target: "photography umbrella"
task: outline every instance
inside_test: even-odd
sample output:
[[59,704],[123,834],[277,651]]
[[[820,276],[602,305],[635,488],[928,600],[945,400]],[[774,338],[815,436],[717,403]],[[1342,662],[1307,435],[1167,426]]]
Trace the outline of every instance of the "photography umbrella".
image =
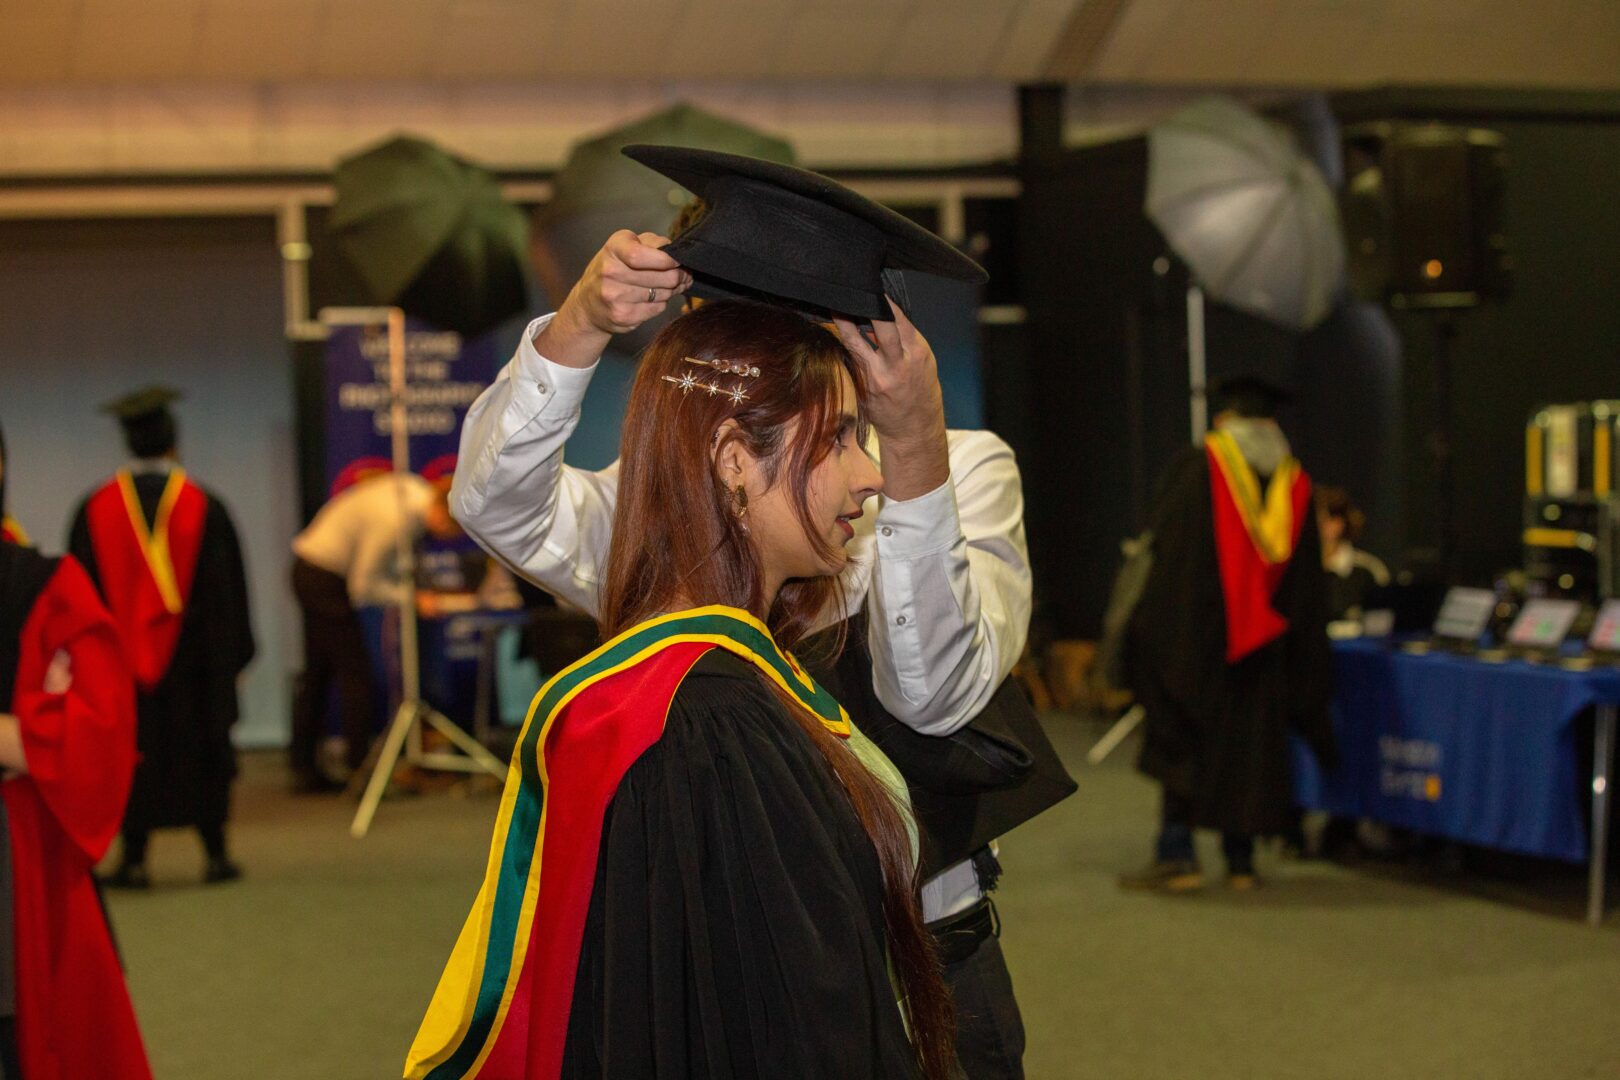
[[[682,103],[631,124],[576,144],[554,179],[554,197],[536,214],[536,273],[552,305],[557,307],[605,240],[619,228],[667,235],[674,217],[691,196],[685,189],[619,153],[623,146],[641,143],[722,151],[791,164],[795,158],[788,142]],[[617,346],[625,351],[635,351],[658,330],[658,319]]]
[[523,215],[506,201],[494,176],[421,139],[402,135],[339,162],[334,177],[336,198],[331,221],[341,247],[378,304],[393,305],[440,328],[474,336],[527,309],[525,270],[527,239]]
[[1193,104],[1150,130],[1146,212],[1172,248],[1190,267],[1196,284],[1189,290],[1189,358],[1193,384],[1195,441],[1204,436],[1203,292],[1231,305],[1300,331],[1316,326],[1332,310],[1344,280],[1345,254],[1336,200],[1317,166],[1301,153],[1288,131],[1227,98],[1209,98]]

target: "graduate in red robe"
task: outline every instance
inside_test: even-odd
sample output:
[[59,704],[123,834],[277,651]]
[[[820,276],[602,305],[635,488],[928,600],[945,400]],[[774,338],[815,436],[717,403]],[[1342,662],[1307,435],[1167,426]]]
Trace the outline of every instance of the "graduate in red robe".
[[1205,883],[1193,849],[1194,828],[1221,831],[1229,884],[1240,889],[1254,886],[1254,838],[1284,833],[1295,825],[1289,733],[1300,732],[1328,768],[1337,759],[1328,711],[1331,694],[1331,656],[1326,632],[1327,608],[1310,482],[1274,418],[1287,395],[1262,380],[1234,377],[1218,389],[1214,431],[1173,462],[1151,513],[1153,564],[1128,630],[1126,655],[1129,683],[1146,712],[1140,769],[1162,784],[1162,822],[1153,860],[1143,871],[1121,877],[1121,886],[1181,892]]
[[178,462],[176,423],[168,406],[179,394],[165,387],[149,387],[105,407],[120,419],[134,461],[91,494],[75,516],[68,548],[89,572],[117,626],[137,688],[139,761],[123,827],[122,863],[107,882],[122,887],[145,887],[149,882],[144,862],[148,838],[153,828],[196,827],[208,856],[203,880],[218,883],[241,876],[227,852],[225,827],[236,764],[229,731],[239,716],[237,680],[254,655],[244,567],[236,531],[223,504],[192,480]]
[[134,769],[134,691],[115,628],[85,573],[72,558],[48,559],[27,548],[0,541],[0,797],[7,925],[0,934],[0,1045],[7,1080],[146,1080],[151,1074],[112,939],[90,872],[117,832]]

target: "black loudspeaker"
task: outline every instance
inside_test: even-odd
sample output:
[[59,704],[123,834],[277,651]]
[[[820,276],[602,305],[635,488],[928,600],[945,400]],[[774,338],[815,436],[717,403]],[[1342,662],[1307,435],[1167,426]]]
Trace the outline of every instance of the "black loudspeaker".
[[1443,125],[1379,122],[1344,129],[1346,180],[1342,208],[1349,256],[1348,271],[1352,289],[1362,298],[1389,302],[1398,307],[1466,307],[1507,296],[1511,288],[1512,260],[1501,223],[1506,152],[1504,139],[1496,132]]

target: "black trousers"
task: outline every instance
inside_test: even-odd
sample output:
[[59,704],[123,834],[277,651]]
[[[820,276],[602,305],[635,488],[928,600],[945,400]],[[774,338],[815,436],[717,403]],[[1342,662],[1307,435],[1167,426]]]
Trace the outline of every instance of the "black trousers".
[[967,912],[930,924],[944,966],[944,978],[955,1007],[957,1027],[956,1046],[959,1065],[966,1080],[1022,1080],[1025,1031],[999,938],[993,903],[987,897]]
[[[125,863],[138,864],[145,862],[151,831],[149,827],[132,825],[126,820],[121,831],[123,845],[122,858]],[[199,823],[196,828],[208,856],[213,859],[221,859],[227,856],[227,847],[224,822],[203,825]]]
[[301,609],[305,656],[304,669],[296,687],[293,710],[293,727],[290,753],[293,770],[307,775],[316,772],[318,744],[326,727],[327,706],[332,685],[337,685],[349,767],[358,768],[368,753],[372,732],[373,674],[359,621],[342,577],[296,558],[292,570],[293,591]]
[[18,1047],[16,1020],[15,1016],[0,1017],[0,1080],[20,1080],[22,1075]]

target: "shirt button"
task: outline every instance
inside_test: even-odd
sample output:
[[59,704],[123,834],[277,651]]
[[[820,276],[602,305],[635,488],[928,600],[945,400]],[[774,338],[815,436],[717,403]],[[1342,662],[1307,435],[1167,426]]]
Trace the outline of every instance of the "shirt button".
[[899,615],[896,620],[897,625],[903,626],[907,624],[908,618],[904,615]]
[[883,536],[888,537],[893,536],[893,531],[891,527],[885,526],[880,529]]

